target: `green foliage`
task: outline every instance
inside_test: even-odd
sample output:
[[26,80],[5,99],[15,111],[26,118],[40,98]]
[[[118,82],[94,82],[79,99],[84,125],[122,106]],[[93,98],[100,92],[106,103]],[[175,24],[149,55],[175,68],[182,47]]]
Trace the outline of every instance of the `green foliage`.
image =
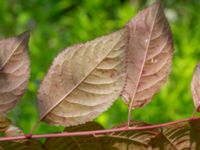
[[[124,25],[137,11],[145,6],[146,2],[140,1],[132,3],[127,0],[117,0],[113,1],[93,0],[89,1],[83,0],[78,0],[68,1],[62,0],[58,1],[50,0],[0,0],[0,37],[4,37],[18,34],[26,30],[31,30],[30,51],[31,63],[31,79],[28,90],[22,101],[18,105],[9,115],[27,134],[38,118],[38,111],[35,109],[37,105],[36,94],[38,87],[53,59],[61,50],[70,45],[86,41],[94,38],[98,36],[107,34],[118,29]],[[144,108],[133,111],[133,119],[139,120],[143,120],[150,123],[164,122],[178,119],[190,116],[193,110],[193,104],[190,92],[190,83],[194,67],[197,62],[200,58],[200,25],[200,16],[198,13],[200,5],[200,1],[167,1],[165,5],[166,14],[169,20],[174,38],[175,51],[174,55],[172,72],[169,81],[165,85],[160,92],[149,105]],[[127,107],[118,99],[112,108],[96,119],[106,127],[110,127],[114,125],[127,120]],[[44,133],[56,131],[61,131],[63,127],[54,127],[41,123],[35,133]]]

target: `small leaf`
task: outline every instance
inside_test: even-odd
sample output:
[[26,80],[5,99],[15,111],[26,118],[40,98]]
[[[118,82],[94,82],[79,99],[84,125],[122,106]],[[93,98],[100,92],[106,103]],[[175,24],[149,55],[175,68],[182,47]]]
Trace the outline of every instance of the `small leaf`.
[[81,124],[92,120],[110,107],[112,104],[121,93],[125,84],[125,80],[126,76],[125,71],[125,57],[126,47],[128,40],[127,30],[124,28],[114,33],[83,44],[76,45],[66,49],[56,57],[46,76],[41,84],[38,94],[39,105],[41,120],[45,118],[45,121],[53,125],[59,125],[68,126]]
[[7,116],[6,118],[5,114],[0,113],[0,132],[1,132],[5,133],[8,128],[12,123],[8,118],[7,120]]
[[193,98],[194,103],[195,105],[196,111],[198,111],[199,113],[200,109],[200,62],[196,67],[194,73],[191,84],[191,90]]
[[160,87],[165,83],[171,68],[172,54],[173,45],[172,44],[172,38],[169,26],[167,21],[164,15],[163,9],[160,2],[158,2],[146,9],[138,13],[134,19],[128,23],[129,32],[130,36],[129,38],[128,57],[128,65],[127,69],[128,77],[126,86],[124,91],[122,94],[124,101],[132,106],[132,108],[141,107],[146,104],[151,100],[155,93],[159,91]]
[[21,35],[18,35],[20,36],[0,40],[0,92],[0,112],[7,112],[13,108],[20,99],[24,93],[27,88],[29,77],[30,68],[29,67],[30,61],[29,63],[28,48],[29,33],[25,33]]
[[5,136],[9,137],[9,136],[13,137],[11,136],[18,136],[23,135],[25,134],[21,131],[23,130],[21,130],[17,127],[12,124],[9,126],[8,126],[7,130],[5,132]]
[[[18,136],[23,135],[25,134],[21,131],[23,130],[21,130],[12,123],[13,122],[9,120],[5,115],[5,114],[0,113],[0,132],[4,133],[4,135],[8,137],[13,136]],[[16,141],[19,142],[23,142],[27,140],[18,140],[20,141]]]

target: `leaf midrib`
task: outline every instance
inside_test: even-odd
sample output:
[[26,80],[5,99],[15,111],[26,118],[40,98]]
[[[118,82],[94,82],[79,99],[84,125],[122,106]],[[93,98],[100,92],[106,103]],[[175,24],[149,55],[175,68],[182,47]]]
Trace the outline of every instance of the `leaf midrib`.
[[146,49],[144,60],[143,60],[141,69],[138,79],[136,83],[136,87],[133,93],[131,98],[130,107],[132,107],[134,98],[135,98],[135,95],[137,91],[138,87],[142,74],[144,67],[146,61],[147,53],[149,49],[150,42],[151,40],[150,41],[152,34],[156,18],[158,14],[158,9],[159,11],[160,3],[155,14],[151,28],[150,32],[149,37],[148,43]]

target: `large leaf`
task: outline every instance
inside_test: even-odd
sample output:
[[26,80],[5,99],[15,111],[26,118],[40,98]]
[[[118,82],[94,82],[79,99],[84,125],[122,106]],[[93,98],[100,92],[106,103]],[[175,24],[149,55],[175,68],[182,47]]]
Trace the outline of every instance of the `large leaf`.
[[128,37],[126,28],[123,29],[111,34],[86,43],[73,46],[65,50],[57,56],[42,83],[41,84],[38,94],[40,114],[41,115],[40,119],[45,119],[46,122],[55,125],[62,125],[67,126],[80,124],[92,120],[111,106],[113,102],[121,93],[125,84],[125,80],[126,76],[125,71],[125,59],[124,59],[127,47]]
[[128,65],[127,70],[128,74],[128,78],[126,86],[122,96],[125,102],[131,105],[132,108],[139,107],[143,106],[149,102],[156,92],[158,92],[160,88],[166,80],[170,71],[171,66],[172,52],[173,47],[172,46],[172,39],[171,34],[168,23],[164,15],[163,9],[160,2],[158,2],[146,9],[138,13],[134,19],[128,23],[129,32],[130,36],[129,38],[128,57]]
[[191,84],[191,90],[193,98],[193,99],[195,106],[195,107],[197,111],[200,111],[200,62],[196,67],[194,73]]
[[29,78],[29,71],[30,73],[29,67],[30,61],[29,63],[28,48],[29,33],[25,33],[24,34],[14,37],[8,39],[4,39],[0,40],[0,112],[6,112],[13,108],[20,99],[26,90]]

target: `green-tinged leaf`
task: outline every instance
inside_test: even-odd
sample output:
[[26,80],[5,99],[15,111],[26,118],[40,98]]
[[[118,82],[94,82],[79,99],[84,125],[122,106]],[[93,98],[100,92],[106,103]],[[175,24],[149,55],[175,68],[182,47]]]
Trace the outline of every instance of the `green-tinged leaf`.
[[15,142],[0,142],[0,150],[1,150],[1,146],[3,150],[46,150],[44,149],[43,149],[42,145],[36,140],[29,140],[23,143]]

